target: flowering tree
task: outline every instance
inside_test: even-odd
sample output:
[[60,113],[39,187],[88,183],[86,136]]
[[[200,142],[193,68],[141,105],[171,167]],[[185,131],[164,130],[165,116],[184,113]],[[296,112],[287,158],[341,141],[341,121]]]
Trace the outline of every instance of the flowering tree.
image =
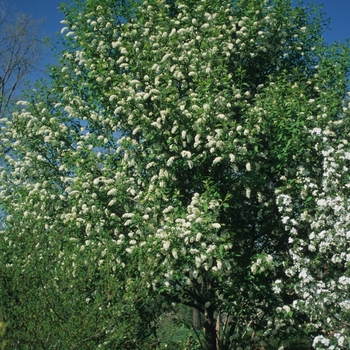
[[157,0],[119,2],[112,0],[75,2],[74,6],[67,9],[64,32],[68,41],[61,64],[52,70],[52,87],[33,91],[5,127],[7,142],[12,149],[1,177],[1,200],[5,203],[7,216],[2,231],[1,277],[3,285],[1,299],[5,315],[19,329],[35,329],[35,336],[19,340],[45,348],[61,345],[65,347],[140,348],[160,346],[157,331],[158,316],[175,304],[186,305],[202,312],[204,332],[198,338],[207,350],[241,349],[247,346],[263,346],[272,338],[282,347],[286,338],[306,327],[318,347],[341,347],[349,344],[346,332],[348,305],[347,250],[347,120],[346,93],[349,63],[347,47],[328,47],[322,42],[322,17],[300,6],[293,7],[291,1]]

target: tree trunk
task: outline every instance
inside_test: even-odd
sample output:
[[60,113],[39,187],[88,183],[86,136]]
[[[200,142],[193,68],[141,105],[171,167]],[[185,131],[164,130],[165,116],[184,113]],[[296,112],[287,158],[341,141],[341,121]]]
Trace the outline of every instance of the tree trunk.
[[201,319],[201,315],[199,310],[195,308],[192,308],[192,315],[193,321],[192,319],[193,324],[193,328],[196,330],[201,330],[202,328]]
[[205,334],[206,350],[218,350],[216,345],[216,323],[214,317],[214,311],[210,306],[207,310],[207,307],[204,312],[204,324]]
[[217,314],[216,323],[216,329],[215,327],[216,333],[216,349],[219,350],[220,348],[220,326],[221,320],[220,313]]

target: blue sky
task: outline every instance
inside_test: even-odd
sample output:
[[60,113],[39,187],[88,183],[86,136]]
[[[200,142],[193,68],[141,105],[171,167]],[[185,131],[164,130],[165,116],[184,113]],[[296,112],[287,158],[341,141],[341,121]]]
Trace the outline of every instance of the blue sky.
[[[17,12],[24,12],[29,14],[35,18],[45,18],[46,20],[43,29],[43,34],[50,37],[55,42],[55,33],[60,31],[62,27],[60,21],[64,18],[62,13],[58,12],[58,7],[62,0],[11,0],[7,3]],[[327,30],[324,35],[325,39],[329,43],[336,41],[344,42],[348,38],[350,38],[350,0],[304,0],[305,5],[310,2],[316,4],[323,4],[323,12],[325,12],[325,18],[330,18],[330,30]],[[44,63],[53,62],[51,53],[47,52],[44,58]],[[71,0],[65,0],[65,2],[69,2]]]
[[[350,0],[312,0],[311,3],[316,4],[323,4],[323,11],[325,14],[324,18],[330,18],[330,30],[328,30],[324,33],[324,37],[328,43],[333,43],[331,42],[338,41],[343,42],[350,37]],[[304,1],[305,5],[310,2]]]
[[28,14],[37,19],[43,18],[47,20],[44,25],[44,35],[52,35],[56,32],[60,31],[62,26],[60,22],[64,17],[62,13],[58,11],[58,7],[62,0],[12,0],[7,2],[10,9],[12,9],[16,12],[23,12]]
[[[44,19],[45,21],[42,30],[42,37],[49,37],[52,43],[56,43],[56,33],[61,31],[63,25],[59,22],[64,19],[64,15],[57,9],[62,0],[5,0],[7,6],[11,12],[18,12],[25,13],[36,19]],[[55,63],[54,55],[51,49],[47,46],[42,60],[35,65],[41,68],[43,72],[37,72],[27,77],[32,81],[37,79],[43,77],[46,65],[49,64]],[[69,0],[65,0],[68,4]]]
[[[343,41],[347,38],[350,38],[350,0],[312,0],[311,3],[319,4],[323,4],[323,9],[325,13],[325,18],[331,18],[330,28],[333,30],[325,32],[325,37],[328,42],[339,41]],[[46,22],[44,28],[46,35],[52,35],[56,32],[60,31],[61,27],[60,20],[63,20],[63,15],[56,9],[61,2],[61,0],[12,0],[7,2],[18,12],[25,12],[36,18],[46,18]],[[307,4],[309,0],[303,1]]]

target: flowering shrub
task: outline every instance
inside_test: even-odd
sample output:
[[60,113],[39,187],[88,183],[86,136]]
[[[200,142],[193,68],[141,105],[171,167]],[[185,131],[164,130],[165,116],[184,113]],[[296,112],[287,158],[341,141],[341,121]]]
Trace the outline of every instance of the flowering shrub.
[[[349,316],[349,250],[348,245],[349,235],[348,220],[349,210],[348,201],[349,184],[348,169],[349,159],[348,140],[340,138],[348,132],[347,106],[341,119],[329,123],[325,130],[314,129],[309,132],[322,156],[323,160],[318,171],[317,178],[302,168],[298,171],[298,177],[304,185],[299,195],[306,198],[313,203],[313,208],[304,206],[295,210],[292,198],[278,196],[278,200],[281,204],[280,211],[285,213],[286,230],[290,233],[292,264],[286,271],[287,275],[295,277],[295,290],[298,296],[293,303],[294,309],[300,310],[309,316],[309,328],[318,333],[313,342],[314,348],[327,349],[336,349],[345,348],[349,342],[348,326]],[[305,233],[300,236],[300,231]]]
[[[0,197],[5,206],[0,261],[3,288],[1,299],[7,320],[13,318],[12,340],[43,348],[62,343],[64,347],[91,348],[154,348],[158,346],[157,323],[162,312],[170,309],[174,303],[193,307],[202,313],[206,349],[239,349],[266,344],[271,338],[283,345],[286,338],[306,329],[318,348],[340,348],[348,345],[347,329],[349,302],[347,205],[348,195],[348,110],[346,94],[349,63],[347,47],[327,47],[322,40],[322,21],[301,6],[293,7],[291,1],[153,0],[119,2],[111,0],[93,1],[78,2],[66,11],[63,32],[67,44],[59,65],[51,69],[52,83],[31,92],[3,129],[4,141],[11,148],[0,176]],[[28,338],[15,328],[35,330],[35,337]]]

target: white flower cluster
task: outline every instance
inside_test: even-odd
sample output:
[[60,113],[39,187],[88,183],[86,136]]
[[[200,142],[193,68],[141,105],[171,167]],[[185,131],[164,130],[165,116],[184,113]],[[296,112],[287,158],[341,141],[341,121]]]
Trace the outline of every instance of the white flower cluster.
[[[349,314],[349,303],[348,294],[350,290],[350,281],[348,268],[350,261],[350,249],[348,245],[350,228],[349,223],[350,215],[349,196],[348,189],[350,185],[348,178],[348,141],[339,140],[335,143],[332,139],[332,133],[330,129],[326,133],[320,128],[315,128],[309,131],[318,144],[318,148],[322,149],[323,159],[322,168],[318,171],[322,179],[312,178],[304,168],[300,168],[298,174],[301,183],[305,184],[301,192],[301,198],[313,198],[315,204],[313,215],[309,215],[308,210],[304,208],[299,217],[295,217],[295,213],[301,211],[290,196],[282,193],[278,195],[279,210],[288,216],[283,222],[290,233],[292,247],[291,251],[294,262],[293,266],[288,270],[291,275],[296,274],[298,278],[295,287],[299,298],[293,303],[296,310],[307,313],[310,318],[310,323],[315,329],[319,329],[321,320],[323,326],[327,325],[329,335],[321,334],[314,338],[313,346],[318,349],[338,349],[350,342],[350,336],[345,325]],[[307,239],[300,239],[298,232],[306,223],[309,233]],[[316,259],[312,262],[307,251],[316,254]],[[335,124],[338,128],[348,115],[344,115],[344,120]]]

